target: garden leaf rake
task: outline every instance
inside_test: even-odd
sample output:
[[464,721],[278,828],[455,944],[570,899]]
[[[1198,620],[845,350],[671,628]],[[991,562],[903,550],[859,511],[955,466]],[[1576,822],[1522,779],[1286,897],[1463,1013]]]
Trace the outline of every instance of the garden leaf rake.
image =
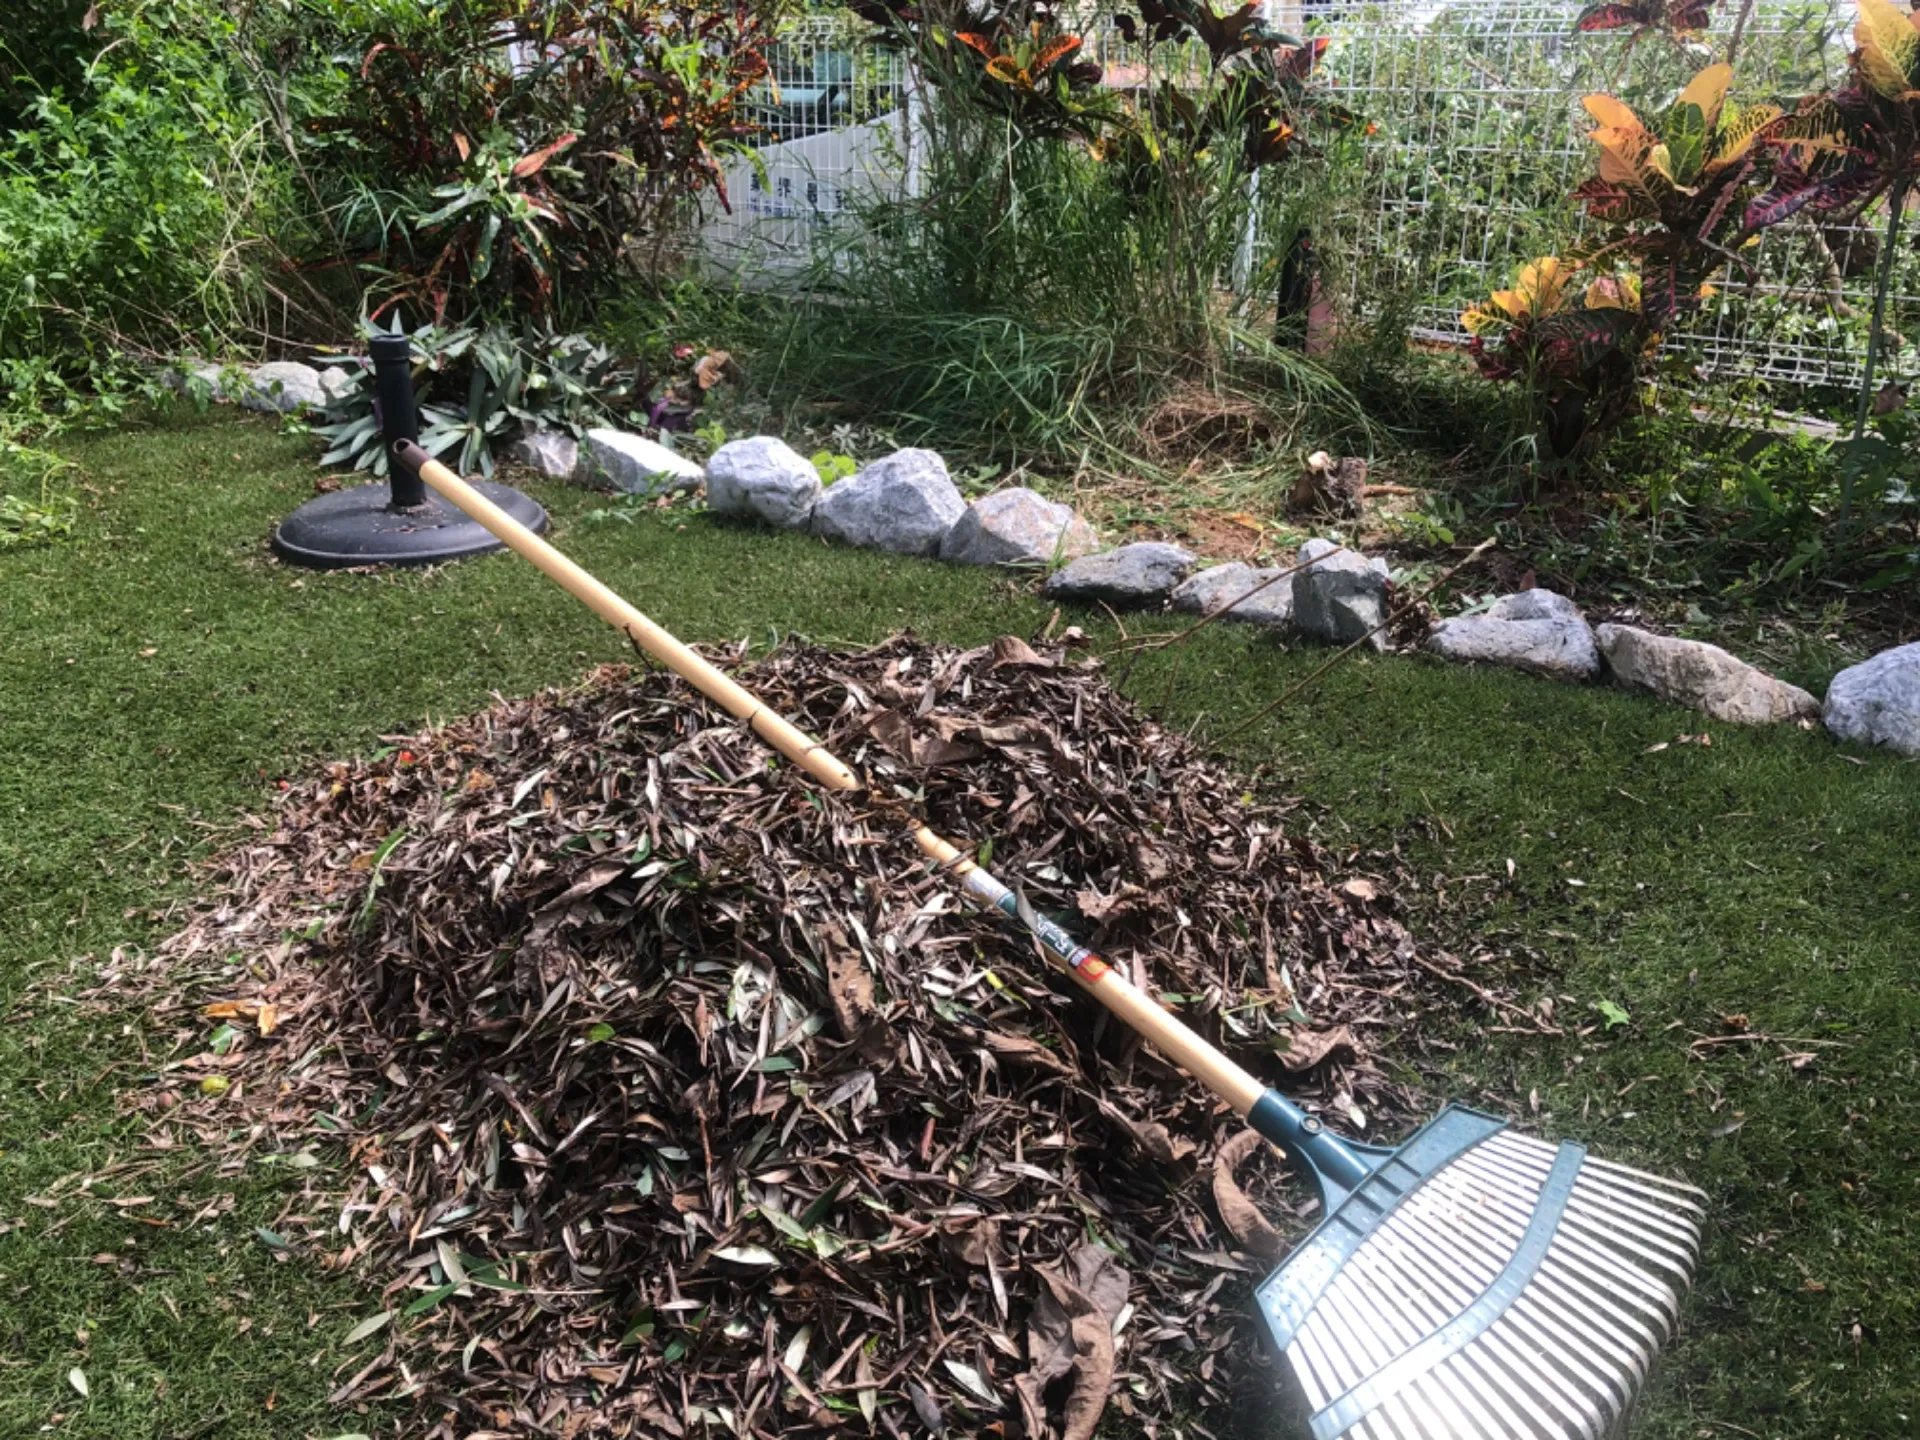
[[[1619,1435],[1660,1345],[1673,1329],[1697,1257],[1701,1191],[1592,1158],[1575,1142],[1554,1146],[1514,1133],[1498,1118],[1451,1104],[1398,1148],[1344,1142],[1193,1032],[1123,976],[925,824],[908,821],[916,845],[979,903],[1022,927],[1081,987],[1293,1158],[1318,1186],[1324,1219],[1256,1291],[1259,1312],[1311,1412],[1306,1427],[1315,1440],[1536,1440]],[[408,440],[392,447],[400,463],[790,760],[830,790],[863,788],[847,765]]]

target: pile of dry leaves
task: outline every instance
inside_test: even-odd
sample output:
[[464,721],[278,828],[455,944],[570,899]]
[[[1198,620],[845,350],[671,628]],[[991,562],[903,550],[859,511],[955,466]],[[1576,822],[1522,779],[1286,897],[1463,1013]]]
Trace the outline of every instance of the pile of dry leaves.
[[1392,918],[1386,874],[1322,854],[1284,803],[1270,803],[1113,694],[1094,665],[1010,640],[965,653],[900,639],[858,655],[795,647],[741,671],[748,685],[831,744],[871,785],[852,799],[825,797],[676,680],[607,669],[578,689],[507,703],[294,785],[272,826],[221,857],[195,920],[152,964],[180,1050],[142,1104],[158,1129],[303,1158],[305,1183],[271,1233],[290,1252],[374,1277],[384,1297],[344,1341],[336,1401],[354,1406],[411,1397],[407,1433],[436,1435],[979,1434],[1086,1439],[1109,1404],[1154,1436],[1170,1415],[1202,1431],[1261,1365],[1243,1299],[1312,1210],[1269,1147],[1116,1026],[996,921],[971,914],[895,828],[902,803],[922,812],[1242,1060],[1345,1129],[1396,1134],[1419,1098],[1369,1062],[1375,1040],[1392,1030],[1405,1057],[1418,1008],[1462,995]]

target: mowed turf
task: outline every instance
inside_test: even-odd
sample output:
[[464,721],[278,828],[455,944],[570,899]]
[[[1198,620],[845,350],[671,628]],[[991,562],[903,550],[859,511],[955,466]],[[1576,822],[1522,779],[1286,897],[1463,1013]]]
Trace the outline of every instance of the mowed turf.
[[[1268,782],[1309,799],[1326,844],[1399,847],[1423,885],[1408,898],[1416,931],[1433,944],[1546,957],[1527,994],[1552,993],[1566,1039],[1448,1031],[1459,1048],[1434,1097],[1518,1108],[1546,1133],[1588,1137],[1614,1155],[1691,1176],[1714,1196],[1713,1224],[1685,1334],[1663,1365],[1639,1435],[1875,1438],[1913,1434],[1920,1409],[1920,1059],[1920,766],[1793,729],[1742,732],[1637,698],[1395,657],[1344,665],[1229,747]],[[380,1430],[391,1418],[336,1411],[326,1398],[380,1340],[345,1343],[354,1323],[381,1308],[373,1291],[276,1251],[256,1234],[303,1178],[263,1154],[223,1167],[197,1154],[154,1155],[115,1102],[160,1062],[134,1013],[105,1024],[35,986],[86,957],[157,942],[210,836],[269,803],[276,780],[321,757],[372,750],[386,736],[624,658],[618,639],[519,561],[500,556],[427,575],[325,576],[282,569],[265,551],[270,523],[312,493],[315,446],[264,421],[220,417],[69,443],[89,499],[74,543],[0,558],[0,1436],[316,1436]],[[604,502],[565,487],[538,487],[568,552],[690,640],[870,642],[902,626],[962,644],[1041,627],[1050,613],[1021,584],[981,572],[846,551],[680,515],[588,524],[581,515]],[[1220,734],[1269,702],[1325,658],[1219,625],[1129,671],[1127,686],[1177,723]],[[1743,1029],[1783,1043],[1691,1044]],[[1112,627],[1073,614],[1105,646]]]

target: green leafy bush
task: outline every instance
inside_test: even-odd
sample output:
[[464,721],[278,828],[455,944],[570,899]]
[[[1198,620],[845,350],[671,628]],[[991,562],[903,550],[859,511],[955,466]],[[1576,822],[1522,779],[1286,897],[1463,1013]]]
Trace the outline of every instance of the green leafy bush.
[[313,0],[335,57],[329,110],[313,124],[309,140],[329,176],[332,215],[346,245],[372,278],[376,314],[397,301],[441,323],[509,305],[542,318],[563,300],[562,288],[604,282],[642,246],[662,240],[662,223],[688,199],[723,188],[722,158],[752,132],[742,101],[767,73],[776,15],[774,0],[437,0],[415,5]]
[[[422,448],[439,459],[451,455],[460,470],[492,475],[496,450],[518,434],[537,429],[564,431],[578,437],[592,426],[612,422],[633,394],[633,365],[621,363],[610,350],[579,335],[527,331],[520,334],[500,326],[426,327],[411,333],[415,392],[420,406]],[[348,354],[327,362],[348,372],[354,383],[327,406],[324,424],[314,432],[331,443],[321,463],[346,464],[384,477],[389,466],[374,407],[374,376],[366,359]],[[377,324],[366,321],[368,337],[382,332]]]
[[216,4],[180,1],[110,9],[95,31],[102,50],[73,90],[41,90],[18,100],[23,127],[0,139],[0,356],[215,348],[307,309],[313,302],[271,278],[286,247],[299,250],[308,239],[291,173],[250,97],[249,82],[228,57],[237,29]]

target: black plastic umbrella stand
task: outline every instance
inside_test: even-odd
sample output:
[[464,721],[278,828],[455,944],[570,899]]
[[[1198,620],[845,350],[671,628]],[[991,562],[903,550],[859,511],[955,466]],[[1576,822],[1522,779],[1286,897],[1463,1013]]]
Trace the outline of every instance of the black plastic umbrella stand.
[[[501,550],[502,544],[488,530],[427,490],[418,475],[391,461],[389,480],[324,494],[293,511],[276,530],[272,542],[275,552],[291,563],[318,570],[367,566],[425,566]],[[377,336],[368,343],[376,378],[376,407],[388,453],[398,439],[418,440],[419,427],[411,380],[411,346],[405,335]],[[514,488],[491,482],[475,482],[475,488],[534,533],[544,533],[550,521],[542,506]]]

